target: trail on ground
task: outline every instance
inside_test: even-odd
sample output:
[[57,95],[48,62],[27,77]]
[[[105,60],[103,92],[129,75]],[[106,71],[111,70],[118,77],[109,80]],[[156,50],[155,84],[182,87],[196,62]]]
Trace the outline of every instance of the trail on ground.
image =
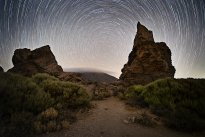
[[175,131],[166,128],[160,127],[153,127],[155,128],[145,127],[138,124],[133,124],[125,123],[124,120],[128,117],[135,114],[133,113],[136,113],[128,109],[124,103],[116,98],[112,97],[105,100],[99,101],[95,101],[96,107],[89,112],[89,114],[87,114],[81,117],[76,123],[72,124],[70,129],[69,130],[52,133],[46,134],[41,137],[196,137],[194,136],[201,137],[198,135],[192,135]]

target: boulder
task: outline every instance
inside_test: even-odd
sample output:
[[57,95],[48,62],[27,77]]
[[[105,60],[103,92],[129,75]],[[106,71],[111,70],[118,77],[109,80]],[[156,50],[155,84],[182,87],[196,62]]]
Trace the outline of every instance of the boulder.
[[12,60],[14,67],[9,70],[8,71],[8,72],[17,73],[28,76],[30,76],[37,73],[47,73],[53,75],[60,75],[63,71],[62,67],[58,65],[58,64],[53,53],[52,52],[49,46],[48,45],[40,48],[36,49],[32,51],[29,49],[23,48],[25,49],[19,49],[15,50]]
[[123,72],[122,73],[120,77],[120,81],[122,81],[128,85],[132,85],[136,84],[145,85],[149,83],[158,79],[169,77],[173,78],[175,73],[175,69],[173,65],[172,66],[171,55],[171,51],[168,46],[164,42],[156,43],[154,40],[152,31],[149,30],[139,22],[137,26],[137,32],[136,36],[134,40],[134,45],[132,50],[129,56],[128,61],[124,66],[124,67],[121,71]]

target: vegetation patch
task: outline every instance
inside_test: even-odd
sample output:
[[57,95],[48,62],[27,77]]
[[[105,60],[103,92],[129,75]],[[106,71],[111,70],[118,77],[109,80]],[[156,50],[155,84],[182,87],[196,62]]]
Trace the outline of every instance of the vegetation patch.
[[127,100],[129,104],[136,106],[136,105],[144,107],[148,107],[156,114],[165,118],[165,123],[170,127],[180,130],[192,131],[195,130],[201,130],[205,129],[205,80],[199,79],[172,79],[168,78],[166,79],[158,80],[148,85],[144,86],[138,86],[140,85],[130,87],[127,91],[121,92],[119,94],[120,98]]
[[157,124],[156,123],[152,118],[153,117],[151,117],[145,113],[140,114],[142,115],[138,115],[134,118],[134,122],[137,123],[138,123],[144,126],[149,127],[153,127]]
[[0,125],[0,136],[8,137],[13,136],[17,137],[28,136],[34,133],[42,133],[56,131],[64,128],[68,128],[71,122],[73,122],[75,118],[75,114],[72,113],[79,109],[89,107],[90,98],[86,92],[84,88],[75,84],[69,82],[65,82],[61,81],[54,77],[47,74],[37,74],[30,78],[14,74],[8,73],[0,73],[0,120],[1,118]]
[[111,95],[106,89],[100,88],[102,89],[99,89],[93,92],[92,99],[95,100],[102,100],[111,96]]
[[93,89],[92,98],[94,100],[102,100],[111,96],[112,94],[110,91],[112,90],[108,88],[110,88],[109,85],[104,84],[100,83],[95,83],[96,86],[94,90]]

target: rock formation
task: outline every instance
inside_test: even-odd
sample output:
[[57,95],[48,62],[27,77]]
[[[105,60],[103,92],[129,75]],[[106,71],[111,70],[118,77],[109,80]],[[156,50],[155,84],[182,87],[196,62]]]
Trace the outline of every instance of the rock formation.
[[0,72],[4,72],[4,70],[0,65]]
[[144,26],[140,24],[140,21],[137,25],[137,32],[136,36],[134,40],[134,45],[129,57],[127,64],[125,64],[121,74],[120,79],[122,81],[128,85],[139,84],[144,85],[149,83],[155,80],[168,77],[174,77],[175,71],[175,70],[174,66],[172,66],[171,55],[171,51],[168,46],[163,42],[157,43],[156,44],[154,40],[152,31],[150,31]]
[[60,75],[63,71],[62,67],[58,65],[54,55],[51,50],[49,46],[48,45],[40,48],[36,49],[32,51],[29,49],[19,49],[15,50],[12,60],[14,67],[8,71],[10,72],[22,74],[28,76],[30,76],[36,73],[47,73],[53,75]]

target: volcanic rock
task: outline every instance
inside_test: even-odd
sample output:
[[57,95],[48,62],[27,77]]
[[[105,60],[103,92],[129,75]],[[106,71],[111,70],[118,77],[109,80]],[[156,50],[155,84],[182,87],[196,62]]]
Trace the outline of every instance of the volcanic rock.
[[53,75],[60,75],[63,71],[62,67],[58,65],[58,64],[53,53],[52,52],[49,46],[48,45],[40,48],[36,49],[32,51],[29,49],[23,48],[25,49],[19,49],[15,50],[12,60],[14,67],[9,70],[9,72],[17,73],[22,74],[28,76],[30,76],[37,73],[47,73]]
[[4,72],[4,70],[0,65],[0,72]]
[[134,40],[134,45],[129,57],[127,64],[125,64],[123,69],[122,70],[121,69],[122,73],[119,79],[128,85],[138,84],[143,85],[145,85],[149,83],[158,79],[169,77],[174,77],[175,71],[175,69],[173,65],[172,67],[171,55],[171,51],[168,46],[163,42],[157,43],[156,44],[154,40],[152,31],[148,30],[145,26],[141,25],[140,22],[137,25],[137,32],[136,36]]

